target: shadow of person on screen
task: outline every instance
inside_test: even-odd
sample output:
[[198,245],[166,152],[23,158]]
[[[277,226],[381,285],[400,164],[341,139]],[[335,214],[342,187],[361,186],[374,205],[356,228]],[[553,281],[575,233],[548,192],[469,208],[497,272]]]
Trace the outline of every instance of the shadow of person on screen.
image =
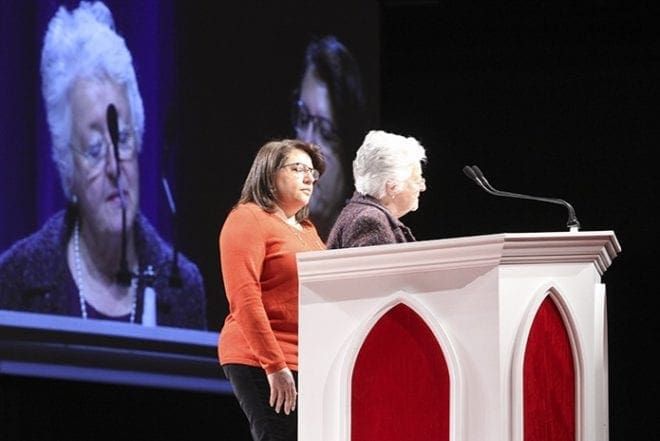
[[174,254],[171,245],[165,242],[139,209],[139,159],[145,122],[143,105],[131,56],[123,38],[116,33],[111,12],[102,2],[83,2],[72,12],[61,6],[50,21],[44,40],[41,62],[42,90],[52,143],[52,155],[68,205],[45,222],[41,229],[14,244],[0,256],[0,309],[13,310],[140,323],[144,306],[144,292],[156,293],[155,321],[157,325],[206,330],[206,302],[202,276],[196,265],[182,255]]
[[326,172],[315,185],[314,194],[310,206],[310,215],[321,237],[325,241],[337,216],[352,193],[352,181],[351,162],[367,128],[366,98],[359,66],[350,51],[335,36],[330,35],[310,41],[307,45],[299,88],[294,91],[292,117],[296,138],[319,145],[326,160]]

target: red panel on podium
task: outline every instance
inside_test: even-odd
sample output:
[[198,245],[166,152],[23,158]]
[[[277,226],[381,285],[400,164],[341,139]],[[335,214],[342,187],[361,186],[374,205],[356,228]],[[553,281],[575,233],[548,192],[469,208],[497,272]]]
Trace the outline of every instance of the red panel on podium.
[[538,310],[528,337],[525,355],[523,375],[524,429],[524,441],[572,441],[576,439],[575,420],[575,384],[574,365],[569,338],[559,310],[549,295],[544,300]]
[[388,441],[408,439],[431,439],[441,441],[449,441],[449,373],[442,350],[430,329],[414,311],[402,304],[398,304],[381,317],[368,334],[357,356],[352,379],[352,441]]

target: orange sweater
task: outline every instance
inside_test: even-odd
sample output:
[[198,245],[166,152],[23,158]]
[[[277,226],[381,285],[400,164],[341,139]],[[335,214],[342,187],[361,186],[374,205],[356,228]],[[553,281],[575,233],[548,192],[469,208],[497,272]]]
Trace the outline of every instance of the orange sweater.
[[297,266],[295,254],[303,251],[326,249],[311,221],[303,223],[303,231],[298,231],[276,215],[269,213],[251,202],[234,208],[226,219],[219,236],[220,264],[226,294],[229,304],[229,312],[219,336],[218,355],[221,364],[240,364],[261,367],[269,374],[287,367],[298,371],[298,281]]

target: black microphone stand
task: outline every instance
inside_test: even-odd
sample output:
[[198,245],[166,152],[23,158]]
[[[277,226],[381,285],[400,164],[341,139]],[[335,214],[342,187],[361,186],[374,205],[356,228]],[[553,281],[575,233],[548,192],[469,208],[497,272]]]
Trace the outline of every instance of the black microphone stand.
[[121,172],[118,140],[119,142],[118,117],[115,105],[110,104],[107,109],[107,120],[108,128],[113,146],[113,152],[117,168],[116,175],[118,189],[122,213],[122,225],[121,254],[119,268],[116,277],[118,284],[122,286],[130,286],[134,278],[145,283],[145,293],[149,293],[149,297],[144,299],[143,304],[142,324],[146,326],[156,326],[156,302],[154,286],[157,275],[151,265],[148,265],[142,274],[136,274],[129,270],[127,259],[127,240],[126,207],[121,180]]
[[118,283],[122,286],[130,286],[132,279],[136,276],[128,269],[127,256],[127,236],[126,213],[126,206],[124,198],[123,189],[121,183],[121,172],[119,150],[118,143],[119,139],[118,118],[117,111],[114,105],[110,104],[107,109],[106,116],[109,134],[113,145],[113,150],[116,166],[116,177],[122,214],[121,258],[120,258],[119,269],[116,276]]
[[570,231],[579,231],[580,224],[576,216],[575,211],[570,203],[562,199],[551,198],[532,196],[521,194],[502,191],[495,189],[488,181],[477,165],[469,166],[466,165],[463,169],[463,172],[480,187],[487,192],[496,196],[508,197],[539,201],[562,205],[568,209],[568,220],[566,224]]

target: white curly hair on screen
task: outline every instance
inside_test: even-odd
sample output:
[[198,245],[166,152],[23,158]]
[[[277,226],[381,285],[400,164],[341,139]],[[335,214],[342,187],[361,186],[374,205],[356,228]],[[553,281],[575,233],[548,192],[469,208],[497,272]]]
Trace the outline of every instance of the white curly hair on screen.
[[48,124],[52,140],[52,158],[57,168],[65,196],[70,200],[74,169],[72,152],[70,146],[72,126],[69,93],[76,80],[80,78],[91,78],[108,79],[125,88],[132,117],[132,125],[136,136],[138,152],[141,148],[144,125],[144,110],[131,55],[123,38],[116,33],[112,13],[103,2],[92,2],[82,1],[74,11],[68,11],[63,5],[59,8],[49,23],[44,39],[41,58],[42,91]]
[[363,143],[357,151],[353,164],[353,171],[356,191],[364,195],[368,195],[377,199],[382,199],[386,194],[388,182],[399,188],[411,176],[412,168],[415,164],[426,161],[426,150],[414,137],[407,137],[379,130],[371,130],[365,137]]

